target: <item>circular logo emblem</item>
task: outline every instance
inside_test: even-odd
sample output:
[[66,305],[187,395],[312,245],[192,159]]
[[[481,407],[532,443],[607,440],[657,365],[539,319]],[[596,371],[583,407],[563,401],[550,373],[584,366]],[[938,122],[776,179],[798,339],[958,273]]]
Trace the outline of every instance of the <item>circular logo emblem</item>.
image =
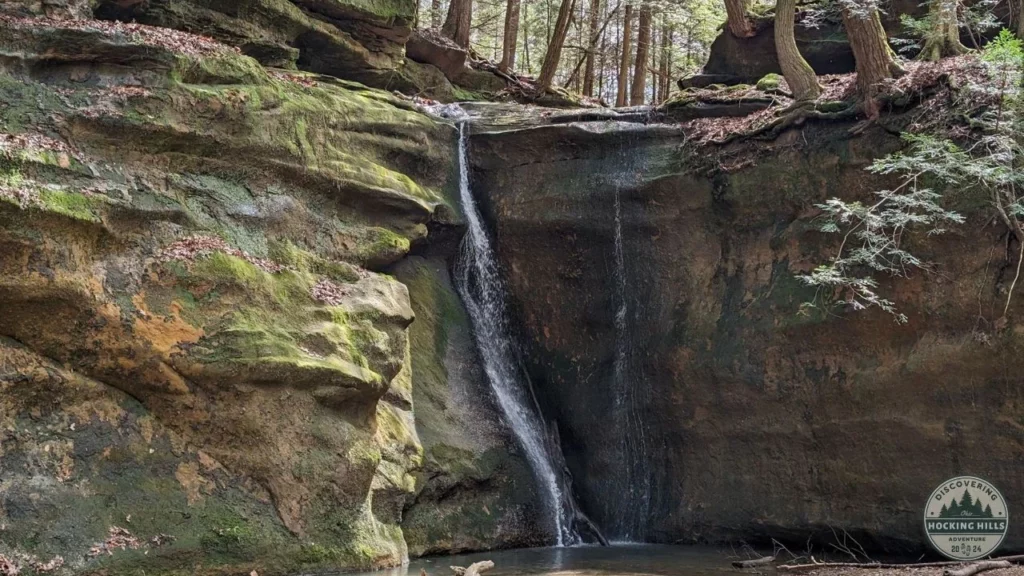
[[996,550],[1003,540],[1008,528],[1008,511],[1006,503],[1001,494],[990,482],[971,476],[960,476],[948,480],[939,485],[930,496],[926,505],[924,515],[925,532],[933,546],[946,557],[956,560],[974,560],[987,556]]

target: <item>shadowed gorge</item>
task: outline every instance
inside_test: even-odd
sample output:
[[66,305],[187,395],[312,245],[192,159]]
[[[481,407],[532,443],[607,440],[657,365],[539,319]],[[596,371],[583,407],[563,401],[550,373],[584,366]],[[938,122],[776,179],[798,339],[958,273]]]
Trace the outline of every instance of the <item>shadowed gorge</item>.
[[[0,576],[281,576],[347,573],[574,576],[715,576],[747,570],[822,576],[885,572],[875,559],[976,559],[973,540],[954,554],[934,545],[934,535],[998,537],[998,555],[1024,552],[1024,413],[1022,300],[1024,241],[1024,47],[1013,31],[979,31],[976,51],[963,54],[955,35],[973,31],[985,9],[992,23],[1016,23],[1004,4],[914,9],[805,2],[783,14],[764,3],[639,3],[631,6],[551,0],[419,3],[412,0],[0,0]],[[914,48],[932,61],[903,59],[886,43],[915,18],[943,30]],[[807,97],[776,73],[775,42],[785,43],[784,58],[803,58]],[[916,576],[974,576],[981,568],[950,563],[895,569]],[[1020,576],[1021,566],[998,565],[990,576]]]

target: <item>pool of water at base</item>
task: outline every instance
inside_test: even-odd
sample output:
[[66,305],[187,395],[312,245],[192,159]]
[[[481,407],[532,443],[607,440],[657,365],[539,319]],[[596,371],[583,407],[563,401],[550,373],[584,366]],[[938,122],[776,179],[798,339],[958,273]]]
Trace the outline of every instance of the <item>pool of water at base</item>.
[[594,546],[518,549],[415,559],[405,566],[366,573],[359,576],[419,576],[423,570],[429,576],[452,576],[451,566],[468,566],[475,562],[491,559],[496,565],[483,576],[722,576],[727,573],[735,576],[736,572],[730,565],[730,551],[705,547],[644,544],[620,544],[607,547]]

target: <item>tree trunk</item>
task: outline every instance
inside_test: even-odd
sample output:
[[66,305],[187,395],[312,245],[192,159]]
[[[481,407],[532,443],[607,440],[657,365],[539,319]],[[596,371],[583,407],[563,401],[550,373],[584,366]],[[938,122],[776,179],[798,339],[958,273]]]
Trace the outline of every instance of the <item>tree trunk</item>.
[[[957,13],[959,4],[958,0],[932,0],[929,7],[930,29],[926,35],[924,46],[919,57],[924,60],[937,61],[942,57],[959,55],[965,53],[969,50],[961,43],[960,38]],[[1018,30],[1022,27],[1018,21]]]
[[525,64],[525,71],[528,75],[532,71],[530,57],[530,43],[528,9],[529,3],[522,5],[523,35],[523,40]]
[[808,101],[815,100],[820,96],[821,90],[814,71],[800,53],[795,40],[794,24],[795,0],[778,0],[776,8],[774,34],[778,60],[784,76],[796,100],[801,101]]
[[[605,71],[607,59],[608,41],[608,35],[602,33],[600,43],[600,51],[597,65],[598,69],[598,76],[597,97],[600,99],[604,97],[605,75]],[[603,2],[602,11],[607,18],[608,2]]]
[[442,28],[442,33],[463,48],[468,48],[471,28],[472,14],[472,0],[451,0],[447,16]]
[[627,4],[624,11],[621,45],[620,50],[621,54],[619,66],[616,106],[625,106],[627,103],[627,87],[629,83],[629,66],[631,59],[631,32],[632,6]]
[[741,38],[751,37],[756,33],[752,22],[749,17],[748,6],[748,0],[725,0],[725,4],[727,15],[727,26],[730,32],[735,36]]
[[435,30],[441,27],[441,0],[431,0],[431,28],[435,29]]
[[541,90],[545,90],[551,86],[559,64],[562,50],[568,31],[571,15],[575,5],[575,0],[562,0],[553,34],[550,40],[537,83]]
[[670,51],[672,31],[666,14],[662,16],[662,24],[659,71],[658,86],[658,92],[656,101],[657,105],[663,102],[667,99],[670,88],[670,80],[671,76],[670,69]]
[[499,64],[499,69],[503,72],[508,72],[515,67],[515,63],[517,42],[520,13],[520,0],[507,0],[502,49],[502,58]]
[[878,12],[870,0],[857,0],[856,4],[852,2],[843,4],[842,14],[843,22],[856,61],[857,85],[868,116],[874,118],[877,114],[874,98],[880,84],[884,80],[902,75],[904,71],[888,44],[886,35],[881,23]]
[[1019,39],[1024,39],[1024,0],[1017,0],[1011,4],[1015,7],[1016,12],[1015,16],[1016,20],[1016,34]]
[[596,55],[595,52],[595,43],[599,40],[598,36],[598,32],[601,16],[601,0],[592,0],[590,4],[589,31],[590,44],[587,49],[583,80],[583,86],[582,91],[585,96],[592,97],[594,90],[595,64]]
[[640,7],[637,41],[637,46],[634,70],[630,95],[630,105],[644,105],[646,94],[646,85],[648,61],[650,55],[651,33],[652,15],[650,6],[645,3]]

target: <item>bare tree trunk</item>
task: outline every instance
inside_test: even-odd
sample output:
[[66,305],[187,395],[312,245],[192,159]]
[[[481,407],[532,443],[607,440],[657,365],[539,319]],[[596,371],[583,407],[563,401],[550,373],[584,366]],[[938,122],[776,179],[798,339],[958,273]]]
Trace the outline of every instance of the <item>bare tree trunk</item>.
[[562,0],[553,34],[550,40],[537,83],[540,89],[544,90],[550,87],[554,79],[560,61],[562,49],[567,35],[570,22],[570,18],[575,5],[575,0]]
[[631,34],[632,6],[627,4],[624,11],[624,15],[622,31],[620,62],[618,74],[618,84],[617,91],[616,106],[625,106],[627,103],[627,87],[629,83],[629,66],[631,59]]
[[[606,34],[602,34],[598,64],[598,83],[597,94],[599,99],[604,97],[605,75],[606,61],[607,63],[608,35]],[[602,8],[603,16],[607,17],[608,2],[604,2]]]
[[598,33],[601,17],[601,0],[591,0],[590,6],[589,25],[589,35],[591,42],[587,50],[583,80],[583,86],[582,91],[585,96],[592,97],[594,89],[595,63],[595,47],[594,43],[598,38]]
[[525,64],[525,71],[528,75],[531,71],[529,43],[530,38],[529,29],[528,9],[529,3],[522,5],[523,29],[523,40]]
[[431,22],[431,28],[435,29],[439,29],[441,25],[441,0],[431,0],[431,16],[430,14]]
[[520,0],[507,0],[502,49],[502,58],[499,64],[499,69],[505,73],[514,68],[515,64],[517,42],[520,13]]
[[881,82],[887,79],[902,75],[904,70],[897,60],[895,54],[889,46],[877,9],[870,0],[857,0],[858,5],[851,2],[843,3],[842,16],[844,25],[856,60],[857,86],[865,106],[865,111],[869,117],[875,117],[877,113],[874,97]]
[[650,6],[645,3],[640,7],[637,41],[637,48],[630,97],[630,105],[641,105],[645,103],[647,71],[651,40],[651,25],[652,15]]
[[1016,0],[1010,4],[1015,8],[1016,34],[1019,39],[1024,39],[1024,0]]
[[650,60],[649,71],[651,75],[650,90],[650,104],[655,105],[658,103],[661,89],[661,50],[662,26],[652,18]]
[[741,38],[751,37],[756,33],[752,22],[749,17],[748,0],[725,0],[725,4],[727,15],[727,26],[730,32],[735,36]]
[[[969,50],[960,42],[959,27],[957,13],[959,5],[959,0],[932,0],[929,7],[929,18],[931,22],[931,28],[926,35],[924,46],[919,57],[925,60],[936,61],[943,57],[964,54]],[[1022,25],[1018,21],[1018,31]]]
[[662,19],[662,25],[660,55],[658,87],[656,103],[660,104],[667,99],[670,88],[670,49],[672,32],[667,15],[663,14]]
[[778,60],[784,76],[796,100],[801,101],[808,101],[815,100],[820,96],[821,87],[817,81],[816,74],[800,53],[795,40],[794,24],[795,0],[777,0],[774,33]]
[[468,48],[471,28],[472,14],[472,0],[451,0],[447,16],[442,28],[442,33],[463,48]]
[[[584,61],[590,45],[589,34],[585,38],[583,25],[585,13],[584,2],[577,2],[571,21],[575,28],[577,41],[576,56],[575,61]],[[573,71],[573,81],[574,91],[578,93],[582,93],[582,87],[581,82],[582,78],[577,69]]]

